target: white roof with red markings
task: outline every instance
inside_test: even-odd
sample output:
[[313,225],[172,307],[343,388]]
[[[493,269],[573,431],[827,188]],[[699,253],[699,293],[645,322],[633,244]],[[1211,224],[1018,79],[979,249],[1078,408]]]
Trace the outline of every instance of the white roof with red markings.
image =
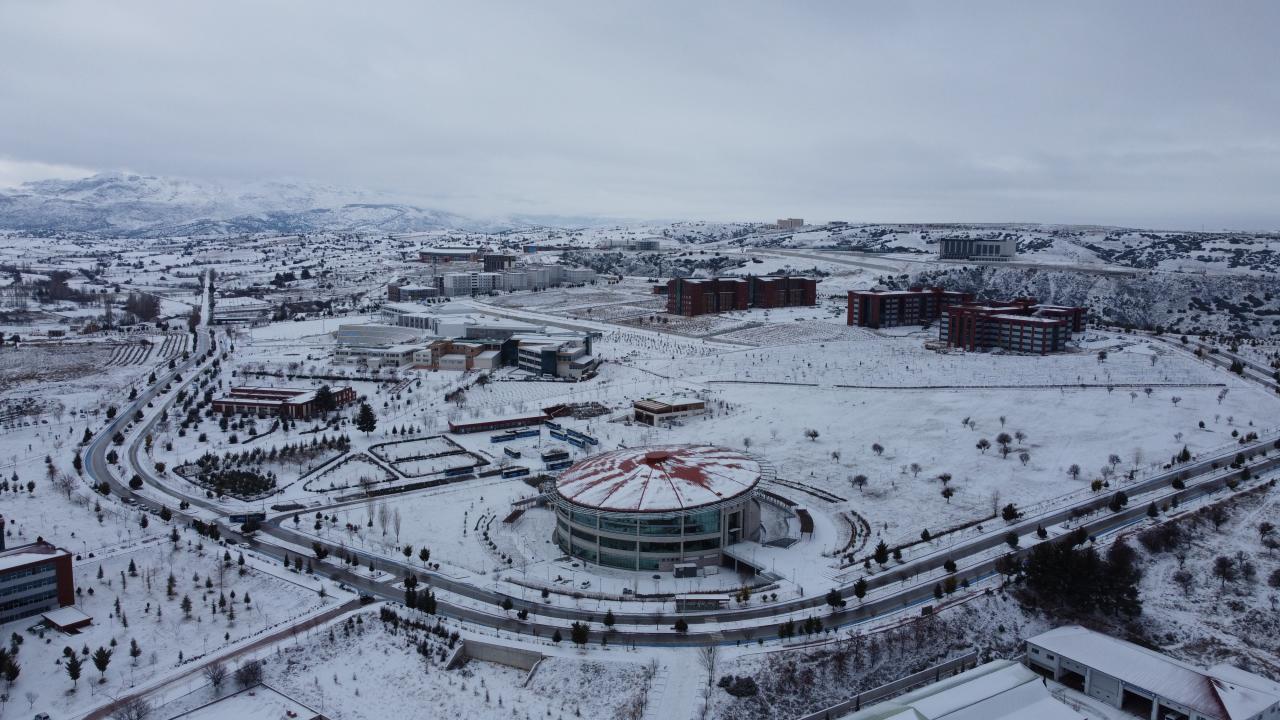
[[754,489],[761,478],[761,465],[747,455],[725,448],[707,445],[667,445],[622,449],[604,453],[577,462],[562,474],[557,483],[557,491],[563,498],[575,504],[601,510],[620,512],[659,512],[676,511],[708,505],[736,497]]

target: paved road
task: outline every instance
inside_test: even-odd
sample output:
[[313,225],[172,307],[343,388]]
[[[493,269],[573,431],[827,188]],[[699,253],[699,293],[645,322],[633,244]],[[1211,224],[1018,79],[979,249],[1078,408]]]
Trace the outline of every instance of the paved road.
[[[146,697],[169,686],[186,681],[204,672],[205,668],[216,663],[231,661],[260,649],[324,624],[344,614],[360,607],[359,600],[352,600],[276,630],[228,653],[211,656],[193,665],[180,674],[166,677],[153,684],[134,689],[128,694],[118,698],[81,716],[81,720],[99,720],[110,717],[112,712],[140,697]],[[228,678],[228,684],[234,681]]]
[[[912,559],[867,577],[868,589],[899,588],[882,597],[857,603],[851,583],[838,589],[849,606],[831,615],[822,593],[774,604],[682,614],[691,629],[683,636],[662,630],[674,622],[675,613],[654,612],[614,613],[618,625],[654,625],[655,631],[630,630],[613,632],[614,641],[641,644],[694,644],[744,641],[775,636],[783,613],[822,615],[827,626],[861,622],[908,607],[932,603],[934,579],[917,580],[952,559],[958,564],[957,580],[979,581],[995,574],[995,557],[966,564],[965,558],[988,554],[1005,543],[1005,536],[1010,530],[1027,539],[1040,525],[1047,528],[1083,515],[1082,525],[1092,535],[1107,534],[1142,520],[1149,498],[1135,499],[1134,506],[1115,513],[1105,509],[1112,492],[1104,492],[1018,521],[1000,529]],[[371,565],[401,578],[411,572],[432,587],[466,598],[468,602],[452,602],[446,597],[437,598],[441,614],[495,628],[547,636],[570,621],[601,622],[600,611],[556,606],[510,596],[515,610],[528,609],[531,621],[521,622],[498,607],[508,595],[442,575],[415,565],[325,540],[320,542],[334,555],[340,550],[355,555],[364,567]],[[1257,442],[1238,448],[1233,447],[1120,488],[1131,496],[1159,490],[1158,498],[1188,500],[1222,488],[1227,479],[1240,473],[1222,470],[1240,450],[1270,448],[1280,439],[1280,433],[1269,433]],[[283,514],[264,524],[260,535],[249,539],[228,525],[222,532],[229,542],[247,543],[264,555],[281,560],[297,553],[271,540],[307,549],[316,538],[287,527]],[[150,485],[172,497],[223,516],[226,510],[202,496],[186,495],[170,487],[139,458],[143,439],[158,419],[158,408],[126,448],[128,464]],[[157,394],[153,386],[91,443],[88,464],[92,478],[107,479],[124,498],[132,495],[110,471],[104,457],[111,435]],[[403,594],[391,584],[374,582],[329,563],[317,563],[316,572],[381,599],[400,600]],[[196,351],[178,370],[185,372],[200,362],[210,340],[201,333]],[[1254,464],[1254,474],[1277,467],[1280,456]],[[137,495],[137,502],[157,512],[162,503]],[[1184,491],[1173,491],[1170,484],[1179,477],[1187,484]],[[750,628],[723,628],[728,622],[749,622]],[[167,382],[172,373],[157,383],[157,388]],[[186,384],[195,378],[194,372],[186,376]]]

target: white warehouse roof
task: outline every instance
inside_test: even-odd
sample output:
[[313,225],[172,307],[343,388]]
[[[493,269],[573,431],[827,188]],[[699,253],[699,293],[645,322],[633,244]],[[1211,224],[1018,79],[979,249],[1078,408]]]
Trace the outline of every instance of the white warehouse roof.
[[1152,650],[1074,625],[1068,625],[1028,638],[1027,642],[1180,704],[1206,716],[1234,720],[1251,718],[1280,700],[1275,683],[1237,668],[1231,668],[1230,672],[1203,670]]

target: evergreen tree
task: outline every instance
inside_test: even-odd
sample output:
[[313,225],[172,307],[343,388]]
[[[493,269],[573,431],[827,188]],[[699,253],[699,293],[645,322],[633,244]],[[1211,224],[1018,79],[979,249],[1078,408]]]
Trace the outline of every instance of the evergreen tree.
[[875,548],[873,557],[876,563],[882,565],[887,564],[889,557],[888,547],[882,539]]
[[113,651],[109,649],[101,646],[92,654],[91,659],[95,667],[100,673],[101,677],[101,681],[105,681],[105,673],[112,659]]
[[376,429],[377,421],[376,416],[371,406],[367,403],[362,403],[359,409],[355,422],[356,428],[367,435]]
[[73,691],[77,685],[82,671],[83,663],[80,659],[79,655],[73,653],[67,657],[65,668],[67,675],[73,682]]

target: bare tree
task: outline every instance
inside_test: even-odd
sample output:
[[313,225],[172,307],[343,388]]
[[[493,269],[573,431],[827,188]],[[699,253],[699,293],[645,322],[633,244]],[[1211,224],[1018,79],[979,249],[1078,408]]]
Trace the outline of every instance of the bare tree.
[[250,660],[239,667],[235,673],[235,680],[242,688],[246,688],[261,683],[263,676],[263,671],[261,663],[257,660]]
[[228,672],[227,668],[222,662],[213,662],[203,668],[203,674],[206,680],[214,687],[215,691],[220,689],[227,676]]
[[397,507],[393,512],[392,518],[392,522],[395,536],[398,544],[400,538],[402,523],[401,513]]
[[52,482],[55,488],[64,493],[69,501],[70,497],[75,488],[76,482],[71,476],[65,473],[59,473],[53,477]]
[[387,535],[387,532],[390,520],[390,512],[385,504],[379,504],[377,511],[377,521],[383,536]]
[[113,706],[109,717],[113,720],[145,720],[153,714],[153,708],[147,700],[141,697],[136,697],[130,700],[120,702]]
[[698,652],[698,661],[707,674],[707,685],[709,689],[712,686],[718,661],[718,646],[713,644],[701,647]]

